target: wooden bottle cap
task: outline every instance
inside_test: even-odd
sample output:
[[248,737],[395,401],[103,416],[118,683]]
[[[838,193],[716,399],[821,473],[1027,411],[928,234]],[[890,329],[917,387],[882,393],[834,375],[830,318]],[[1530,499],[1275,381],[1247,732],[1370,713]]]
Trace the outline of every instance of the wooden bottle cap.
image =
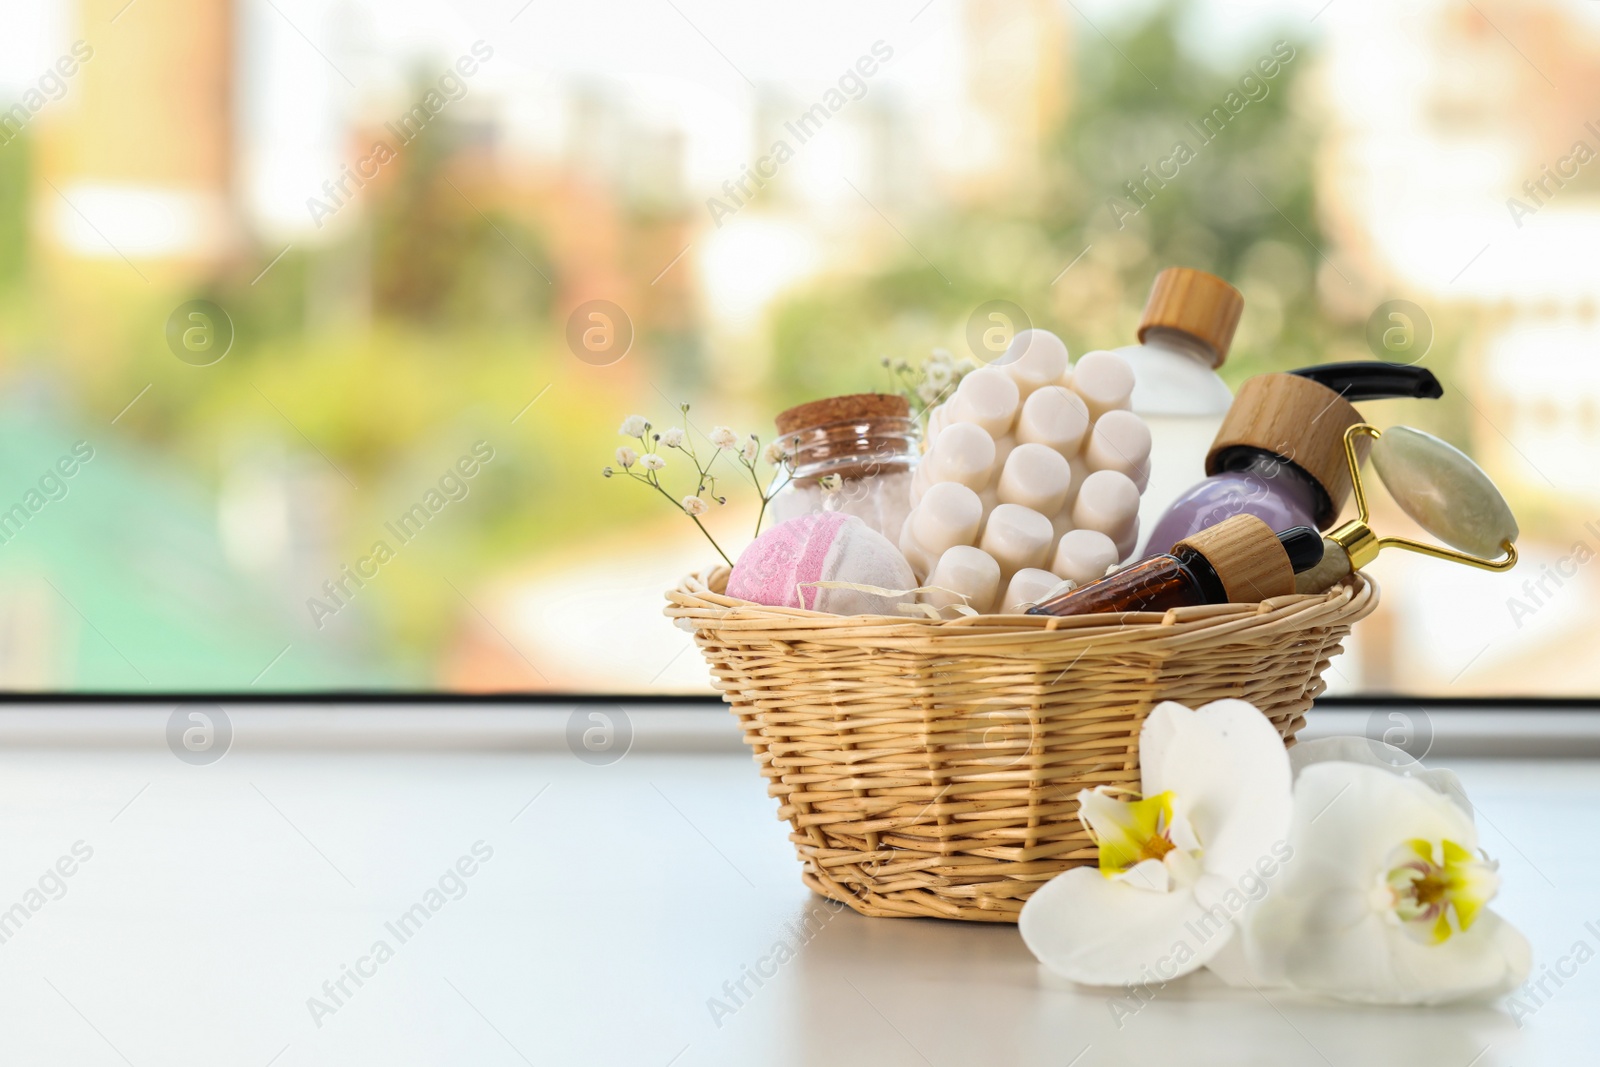
[[[1359,411],[1337,392],[1310,379],[1286,373],[1270,373],[1249,378],[1243,383],[1223,420],[1206,459],[1206,472],[1212,475],[1226,469],[1234,449],[1246,448],[1264,451],[1302,470],[1321,488],[1326,498],[1315,517],[1319,528],[1326,529],[1335,520],[1352,490],[1343,439],[1347,427],[1364,421]],[[1361,436],[1356,442],[1358,459],[1364,461],[1371,440]]]
[[1195,337],[1211,348],[1215,354],[1214,367],[1220,367],[1225,360],[1243,309],[1243,299],[1239,291],[1225,281],[1211,274],[1190,268],[1175,267],[1164,270],[1157,275],[1137,330],[1138,340],[1144,341],[1147,331],[1157,327],[1177,330]]
[[779,413],[775,419],[777,430],[783,436],[803,430],[846,421],[889,417],[908,418],[910,414],[909,403],[904,396],[885,394],[855,394],[823,399],[799,405]]
[[1295,592],[1295,576],[1289,555],[1270,526],[1255,515],[1241,513],[1194,534],[1174,546],[1174,551],[1186,547],[1203,556],[1215,571],[1230,603],[1250,603]]

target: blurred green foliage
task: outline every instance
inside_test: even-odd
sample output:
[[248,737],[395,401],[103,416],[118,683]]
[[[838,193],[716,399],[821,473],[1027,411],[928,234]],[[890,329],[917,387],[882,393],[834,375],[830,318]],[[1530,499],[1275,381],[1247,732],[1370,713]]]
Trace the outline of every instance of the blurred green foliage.
[[[413,141],[364,189],[338,240],[319,245],[250,248],[197,281],[147,265],[138,272],[119,259],[29,262],[29,229],[53,209],[49,187],[35,181],[29,135],[0,148],[0,340],[11,401],[28,394],[48,399],[27,440],[41,454],[81,434],[118,456],[122,495],[145,501],[174,477],[214,503],[119,524],[111,515],[97,529],[119,528],[116,568],[96,568],[48,557],[43,570],[108,575],[96,588],[96,612],[116,644],[140,647],[152,683],[162,688],[229,687],[229,670],[184,669],[184,648],[202,654],[191,632],[140,579],[158,561],[172,583],[216,589],[207,609],[210,630],[232,641],[268,621],[303,644],[261,682],[263,688],[347,684],[433,686],[443,651],[471,613],[451,586],[469,590],[482,579],[659,506],[602,482],[598,471],[611,450],[622,398],[638,390],[633,369],[588,367],[569,357],[552,311],[563,279],[531,211],[497,193],[472,127],[443,117]],[[219,540],[218,496],[241,461],[286,455],[289,485],[328,544],[321,569],[292,575],[230,573]],[[312,630],[302,602],[382,538],[395,542],[384,526],[418,501],[475,441],[488,441],[496,456],[447,510],[350,602],[357,625],[342,637]],[[228,311],[237,337],[227,357],[205,368],[179,362],[166,347],[164,325],[173,308],[190,299],[210,300]],[[90,635],[76,654],[75,687],[138,688],[126,662]],[[166,543],[177,530],[210,546],[175,560]],[[251,663],[253,645],[235,657]]]
[[[1066,94],[1073,102],[1047,137],[1038,173],[1003,196],[909,226],[891,265],[881,271],[837,277],[790,298],[775,314],[777,385],[787,399],[874,386],[878,355],[917,359],[935,345],[966,353],[966,317],[987,300],[1008,299],[1023,307],[1033,324],[1059,332],[1074,352],[1129,344],[1154,275],[1165,266],[1182,265],[1208,270],[1232,281],[1246,294],[1245,317],[1224,374],[1234,383],[1251,374],[1364,353],[1359,323],[1331,323],[1318,303],[1318,276],[1334,270],[1317,250],[1326,244],[1317,221],[1312,167],[1319,131],[1301,96],[1312,58],[1303,42],[1286,41],[1275,60],[1271,38],[1227,68],[1208,65],[1183,45],[1177,5],[1168,4],[1103,39],[1085,32],[1078,39]],[[1193,127],[1232,93],[1243,105],[1207,144]],[[1143,168],[1171,158],[1180,140],[1194,153],[1164,184],[1145,181]],[[1130,198],[1125,182],[1142,182],[1143,207]],[[1274,60],[1270,79],[1255,66],[1259,56]],[[1239,86],[1246,74],[1254,77],[1247,95]],[[1345,284],[1336,273],[1322,284]]]
[[27,194],[33,156],[31,138],[19,135],[0,147],[0,291],[14,292],[22,278],[27,267],[29,213]]

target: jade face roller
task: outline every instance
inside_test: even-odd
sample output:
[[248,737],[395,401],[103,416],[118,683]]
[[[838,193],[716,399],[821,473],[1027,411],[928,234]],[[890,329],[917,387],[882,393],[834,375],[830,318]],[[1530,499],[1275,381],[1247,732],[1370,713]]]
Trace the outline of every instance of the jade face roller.
[[[1519,531],[1507,502],[1488,476],[1465,454],[1439,438],[1405,426],[1383,431],[1363,422],[1346,429],[1344,443],[1358,516],[1325,534],[1323,563],[1296,576],[1296,592],[1319,593],[1371,562],[1383,548],[1395,547],[1496,572],[1509,569],[1518,561],[1514,544]],[[1372,437],[1370,458],[1379,476],[1401,509],[1424,529],[1452,547],[1448,548],[1375,533],[1369,525],[1369,509],[1359,470],[1356,437]]]

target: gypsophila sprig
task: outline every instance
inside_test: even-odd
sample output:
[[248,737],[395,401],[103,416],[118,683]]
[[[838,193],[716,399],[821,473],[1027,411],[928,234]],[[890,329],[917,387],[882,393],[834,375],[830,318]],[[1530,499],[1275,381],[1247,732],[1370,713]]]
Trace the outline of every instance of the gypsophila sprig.
[[[788,449],[779,441],[775,441],[763,452],[759,437],[752,432],[747,437],[738,455],[740,465],[744,467],[761,498],[761,504],[756,523],[756,534],[759,535],[768,505],[791,479],[793,475],[793,465]],[[758,457],[763,458],[774,470],[764,486],[762,477],[757,468]]]
[[[727,496],[718,494],[714,465],[725,453],[744,469],[761,498],[755,531],[758,535],[769,503],[792,477],[792,462],[787,450],[777,441],[763,449],[759,437],[754,432],[743,438],[726,426],[716,426],[704,439],[713,447],[705,459],[701,458],[689,433],[677,426],[652,434],[652,424],[642,415],[630,415],[622,422],[618,432],[637,441],[639,446],[623,445],[615,450],[616,467],[604,466],[602,475],[608,478],[622,474],[650,487],[691,519],[728,565],[733,562],[700,520],[713,506],[726,504]],[[693,491],[678,498],[662,484],[660,474],[670,466],[660,449],[676,449],[695,470]],[[759,459],[775,469],[766,480],[756,468]],[[674,460],[674,470],[687,470],[687,465]],[[680,413],[687,419],[688,405],[680,405]]]
[[948,349],[933,349],[930,357],[918,367],[904,360],[894,361],[884,356],[880,363],[889,373],[893,391],[905,397],[910,405],[913,417],[921,419],[932,408],[948,397],[967,374],[978,368],[978,364],[966,359],[957,359]]

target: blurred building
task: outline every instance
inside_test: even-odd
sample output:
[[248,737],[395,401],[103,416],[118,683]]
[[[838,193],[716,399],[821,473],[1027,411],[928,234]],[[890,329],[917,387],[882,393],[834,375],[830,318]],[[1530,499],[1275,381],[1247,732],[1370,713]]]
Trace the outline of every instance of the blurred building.
[[127,0],[77,0],[74,22],[85,29],[65,68],[75,66],[57,112],[49,115],[38,164],[36,202],[47,207],[37,217],[47,246],[76,258],[209,264],[237,251],[241,238],[235,195],[234,6],[227,0],[171,0],[142,6],[135,17],[123,11]]
[[1391,295],[1411,295],[1442,323],[1467,314],[1488,326],[1468,345],[1464,384],[1475,397],[1482,422],[1473,435],[1483,460],[1508,491],[1548,495],[1551,488],[1580,513],[1600,505],[1600,364],[1590,355],[1600,343],[1600,259],[1591,253],[1600,232],[1600,90],[1600,34],[1593,25],[1550,5],[1437,3],[1411,3],[1410,34],[1376,33],[1370,19],[1390,20],[1392,11],[1360,13],[1330,25],[1326,85],[1334,115],[1318,174],[1339,254],[1359,275],[1356,294],[1330,279],[1323,288],[1361,314]]
[[[1600,636],[1599,577],[1571,564],[1576,545],[1600,553],[1600,477],[1600,257],[1600,107],[1600,25],[1554,3],[1414,1],[1398,6],[1346,8],[1328,20],[1322,86],[1330,121],[1317,172],[1331,248],[1345,278],[1326,270],[1320,287],[1329,305],[1350,318],[1364,317],[1382,301],[1401,296],[1422,305],[1438,328],[1466,334],[1458,366],[1438,366],[1448,392],[1464,396],[1472,453],[1505,491],[1523,520],[1523,563],[1509,575],[1488,575],[1406,558],[1380,565],[1398,616],[1358,637],[1371,669],[1365,683],[1378,689],[1525,692],[1536,675],[1539,688],[1584,694],[1600,687],[1600,670],[1590,653]],[[1555,581],[1550,568],[1564,558],[1569,571]]]

